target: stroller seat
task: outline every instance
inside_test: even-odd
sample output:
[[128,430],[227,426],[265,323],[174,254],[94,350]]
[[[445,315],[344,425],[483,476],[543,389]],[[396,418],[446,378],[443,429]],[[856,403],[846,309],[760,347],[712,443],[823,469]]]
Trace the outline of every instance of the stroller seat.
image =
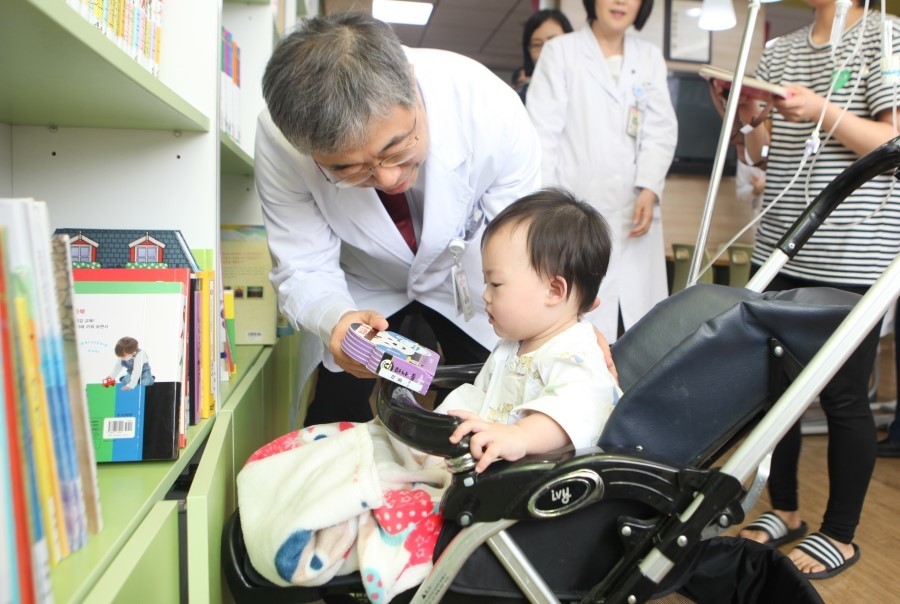
[[[762,416],[781,392],[789,377],[811,358],[858,300],[858,296],[825,287],[761,293],[714,285],[696,285],[662,301],[612,347],[623,393],[595,448],[494,464],[477,477],[467,463],[467,444],[451,445],[446,439],[460,420],[421,409],[409,390],[385,383],[378,398],[378,414],[388,430],[411,446],[450,458],[448,466],[457,470],[440,506],[446,523],[434,555],[437,564],[414,601],[438,601],[445,588],[469,601],[476,597],[521,599],[523,591],[531,601],[642,601],[653,594],[680,587],[698,561],[700,534],[713,520],[727,526],[743,519],[739,503],[745,489],[735,479],[709,468]],[[357,576],[340,577],[321,587],[278,587],[254,573],[243,548],[238,510],[227,523],[222,540],[222,562],[228,584],[236,601],[311,602],[332,594],[364,594]],[[669,560],[664,569],[646,568],[645,554],[651,546],[663,550]],[[454,380],[454,368],[440,368],[435,385]],[[667,583],[647,582],[647,575],[666,577]],[[704,493],[701,504],[692,503],[697,492]]]

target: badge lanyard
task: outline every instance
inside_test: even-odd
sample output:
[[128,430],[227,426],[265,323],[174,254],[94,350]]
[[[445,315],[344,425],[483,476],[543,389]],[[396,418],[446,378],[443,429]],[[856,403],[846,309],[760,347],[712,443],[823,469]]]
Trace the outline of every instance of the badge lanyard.
[[456,310],[456,316],[463,315],[466,321],[471,320],[474,315],[474,310],[466,277],[465,272],[461,264],[461,257],[466,247],[466,242],[462,238],[456,237],[451,240],[449,245],[449,249],[453,256],[454,262],[451,271],[453,286],[454,301]]

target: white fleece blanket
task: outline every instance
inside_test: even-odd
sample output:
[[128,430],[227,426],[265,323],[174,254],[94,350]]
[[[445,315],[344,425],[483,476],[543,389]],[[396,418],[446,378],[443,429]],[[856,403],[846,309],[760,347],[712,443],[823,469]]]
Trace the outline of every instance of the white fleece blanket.
[[347,422],[319,425],[295,431],[267,444],[251,456],[237,477],[238,500],[245,543],[253,567],[271,582],[282,585],[322,585],[336,576],[359,570],[370,601],[387,603],[397,594],[421,583],[432,569],[432,555],[443,521],[437,510],[443,492],[449,483],[449,473],[438,463],[422,465],[422,457],[400,443],[394,443],[378,420],[363,425]]

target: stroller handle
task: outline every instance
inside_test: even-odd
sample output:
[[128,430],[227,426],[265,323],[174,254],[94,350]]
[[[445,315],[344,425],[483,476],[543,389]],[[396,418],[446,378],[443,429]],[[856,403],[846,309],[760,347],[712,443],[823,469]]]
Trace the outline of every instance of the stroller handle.
[[[469,455],[469,436],[464,437],[459,443],[454,444],[449,441],[449,437],[462,421],[460,418],[428,410],[419,405],[411,391],[385,380],[377,394],[376,404],[378,417],[387,430],[394,436],[411,447],[430,454],[451,459],[461,458]],[[431,385],[446,388],[472,381],[480,368],[480,365],[439,366]]]
[[841,202],[858,188],[873,178],[900,166],[900,135],[857,160],[847,168],[823,189],[780,240],[777,246],[789,259],[794,257],[818,228]]

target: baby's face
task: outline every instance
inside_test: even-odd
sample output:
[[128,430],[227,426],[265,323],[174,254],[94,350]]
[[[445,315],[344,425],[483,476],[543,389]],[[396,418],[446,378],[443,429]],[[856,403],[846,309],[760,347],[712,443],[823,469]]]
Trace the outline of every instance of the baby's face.
[[484,247],[482,256],[485,287],[483,296],[490,321],[496,334],[502,338],[521,341],[529,340],[542,328],[549,288],[549,279],[540,275],[531,267],[526,247],[527,225],[521,224],[515,227],[505,226],[493,234]]
[[129,353],[127,352],[125,353],[119,357],[123,360],[130,360],[136,357],[136,352],[131,352]]

